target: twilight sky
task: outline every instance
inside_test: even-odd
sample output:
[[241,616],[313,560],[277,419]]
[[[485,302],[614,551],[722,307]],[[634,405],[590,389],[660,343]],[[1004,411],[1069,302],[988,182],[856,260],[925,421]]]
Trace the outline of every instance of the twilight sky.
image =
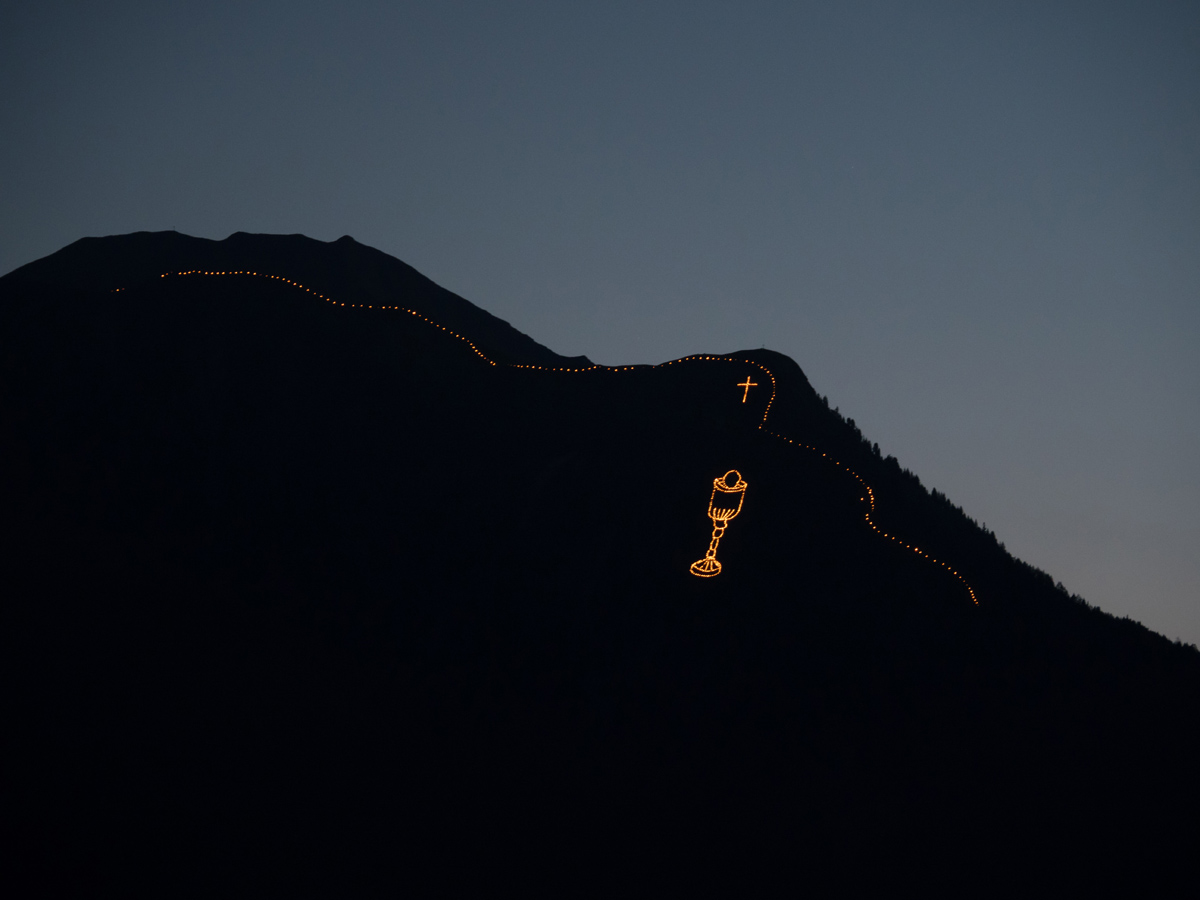
[[795,357],[815,386],[888,452],[994,531],[1010,550],[1110,612],[1134,617],[1170,637],[1200,643],[1200,94],[1200,5],[1193,2],[977,2],[405,3],[207,2],[3,4],[0,16],[0,274],[86,236],[172,228],[213,239],[241,230],[354,238],[400,258],[557,351],[615,365],[766,346]]

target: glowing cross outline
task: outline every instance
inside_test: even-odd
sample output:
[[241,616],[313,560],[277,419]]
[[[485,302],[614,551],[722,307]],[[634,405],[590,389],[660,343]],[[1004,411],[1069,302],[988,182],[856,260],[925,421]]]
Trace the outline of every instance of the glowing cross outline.
[[742,402],[745,403],[748,396],[748,392],[750,387],[758,386],[758,384],[750,381],[750,377],[748,374],[747,377],[746,382],[737,384],[737,386],[745,388]]

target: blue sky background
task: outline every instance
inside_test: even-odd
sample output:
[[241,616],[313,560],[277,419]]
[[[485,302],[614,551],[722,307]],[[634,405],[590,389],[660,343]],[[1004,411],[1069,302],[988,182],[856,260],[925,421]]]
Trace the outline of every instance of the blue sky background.
[[238,230],[352,237],[396,256],[558,351],[616,365],[766,346],[795,357],[816,387],[875,441],[997,533],[1010,549],[1097,605],[1193,643],[1200,639],[1200,4],[1151,2],[738,3],[214,3],[4,4],[0,18],[0,273],[87,236],[169,228],[216,239]]

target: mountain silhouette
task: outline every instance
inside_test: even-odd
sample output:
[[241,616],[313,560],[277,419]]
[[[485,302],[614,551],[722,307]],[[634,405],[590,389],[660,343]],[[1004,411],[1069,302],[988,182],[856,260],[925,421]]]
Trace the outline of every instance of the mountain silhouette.
[[[284,872],[326,892],[361,893],[381,879],[450,894],[469,885],[539,884],[559,892],[675,892],[690,878],[806,886],[916,877],[950,885],[956,872],[1106,871],[1186,858],[1195,829],[1196,791],[1200,653],[1072,597],[876,447],[814,391],[796,362],[769,350],[689,357],[652,366],[603,367],[558,355],[395,259],[351,240],[240,234],[215,242],[169,232],[86,239],[0,278],[3,554],[9,749],[5,822],[26,871],[57,891],[122,883],[203,893],[234,882],[265,893]],[[690,570],[708,551],[727,473],[745,483],[713,554],[720,573],[699,578]]]

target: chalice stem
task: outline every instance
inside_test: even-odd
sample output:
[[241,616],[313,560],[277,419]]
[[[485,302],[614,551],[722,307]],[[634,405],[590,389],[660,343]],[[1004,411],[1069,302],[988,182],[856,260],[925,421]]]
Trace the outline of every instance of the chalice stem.
[[726,523],[720,520],[714,520],[714,527],[711,540],[710,545],[706,554],[706,559],[715,559],[717,549],[719,542],[727,527]]
[[716,552],[720,539],[727,527],[727,522],[713,517],[714,527],[709,547],[704,558],[691,565],[691,573],[703,577],[710,577],[720,573],[721,565],[716,559]]

